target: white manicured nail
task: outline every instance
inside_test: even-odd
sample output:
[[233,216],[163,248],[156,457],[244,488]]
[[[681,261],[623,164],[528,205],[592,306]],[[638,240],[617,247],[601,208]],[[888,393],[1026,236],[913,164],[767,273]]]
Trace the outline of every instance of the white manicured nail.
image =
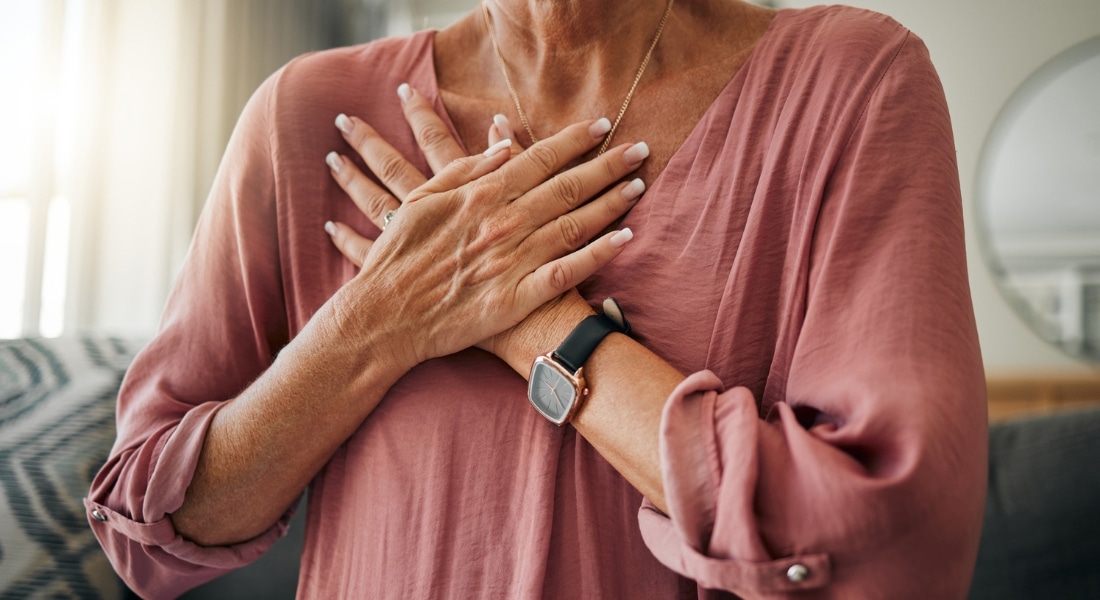
[[324,229],[330,236],[335,235],[336,231],[335,224],[331,221],[326,221],[324,225]]
[[608,133],[611,129],[611,122],[606,118],[600,118],[591,125],[589,129],[590,133],[593,137],[601,137]]
[[403,104],[411,98],[412,92],[411,88],[408,83],[403,83],[397,87],[397,92]]
[[494,156],[503,150],[509,148],[513,141],[509,138],[505,138],[492,145],[484,152],[484,156],[489,157]]
[[350,135],[352,132],[354,127],[353,123],[345,114],[341,113],[335,118],[335,125],[344,133]]
[[649,156],[650,151],[647,144],[644,142],[638,142],[626,150],[623,156],[625,161],[632,166],[640,164],[643,160]]
[[645,184],[640,178],[635,178],[622,189],[621,193],[624,200],[628,201],[632,201],[638,198],[645,190]]
[[335,172],[339,172],[343,165],[343,160],[337,153],[333,151],[326,155],[325,160],[329,167]]
[[493,122],[502,138],[507,138],[511,139],[513,137],[513,133],[510,122],[506,116],[502,114],[496,114],[493,118]]
[[613,234],[609,240],[613,248],[620,248],[633,239],[633,231],[629,228],[625,228]]

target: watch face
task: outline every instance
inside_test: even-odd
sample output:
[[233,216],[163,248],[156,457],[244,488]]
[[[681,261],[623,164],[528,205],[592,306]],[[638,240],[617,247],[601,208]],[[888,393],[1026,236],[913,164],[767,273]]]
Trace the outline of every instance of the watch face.
[[570,375],[563,370],[558,364],[544,357],[539,357],[534,364],[529,381],[529,398],[536,409],[544,416],[556,424],[562,424],[570,415],[577,401],[577,386]]

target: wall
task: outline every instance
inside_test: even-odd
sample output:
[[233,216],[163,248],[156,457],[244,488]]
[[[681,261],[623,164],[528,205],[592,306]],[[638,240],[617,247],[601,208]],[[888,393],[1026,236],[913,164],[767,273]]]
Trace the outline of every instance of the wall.
[[[1010,308],[996,288],[980,251],[975,223],[976,174],[982,146],[998,112],[1020,84],[1045,62],[1072,46],[1100,34],[1100,0],[1048,0],[1041,2],[1018,0],[927,0],[920,2],[901,0],[850,0],[845,3],[889,14],[918,34],[926,43],[942,79],[952,115],[966,212],[970,278],[986,370],[996,375],[1017,372],[1079,373],[1094,370],[1061,354],[1032,333]],[[791,7],[810,6],[821,2],[786,0],[780,4]]]

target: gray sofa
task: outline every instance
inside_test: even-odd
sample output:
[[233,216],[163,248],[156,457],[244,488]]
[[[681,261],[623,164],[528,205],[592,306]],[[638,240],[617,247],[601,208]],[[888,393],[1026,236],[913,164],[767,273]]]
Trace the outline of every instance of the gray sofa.
[[[0,340],[0,598],[121,598],[134,597],[117,578],[88,528],[81,500],[114,440],[114,398],[124,372],[141,341],[112,338],[82,338]],[[990,434],[990,480],[982,544],[970,598],[974,599],[1100,599],[1100,414],[1099,409],[1017,421],[992,427]],[[304,509],[299,511],[286,537],[256,563],[185,594],[188,599],[293,598],[296,590],[298,556],[302,541]]]

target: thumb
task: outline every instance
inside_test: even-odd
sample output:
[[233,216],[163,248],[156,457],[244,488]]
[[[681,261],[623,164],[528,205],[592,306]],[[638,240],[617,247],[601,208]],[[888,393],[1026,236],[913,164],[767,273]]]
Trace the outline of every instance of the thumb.
[[523,152],[524,148],[519,144],[509,119],[504,114],[498,114],[493,116],[493,125],[490,126],[488,133],[488,141],[490,147],[504,139],[511,139],[513,144],[510,146],[511,154],[513,157]]

